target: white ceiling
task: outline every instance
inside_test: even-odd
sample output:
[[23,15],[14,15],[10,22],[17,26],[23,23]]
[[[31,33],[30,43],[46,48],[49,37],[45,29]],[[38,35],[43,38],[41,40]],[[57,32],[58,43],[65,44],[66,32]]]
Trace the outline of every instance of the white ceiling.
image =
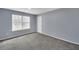
[[19,11],[27,13],[34,14],[36,15],[45,13],[51,11],[58,9],[59,8],[7,8],[7,9]]

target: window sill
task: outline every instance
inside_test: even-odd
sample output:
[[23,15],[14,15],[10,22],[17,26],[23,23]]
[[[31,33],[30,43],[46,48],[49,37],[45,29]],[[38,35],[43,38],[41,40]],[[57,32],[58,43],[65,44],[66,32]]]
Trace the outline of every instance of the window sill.
[[30,28],[21,30],[11,31],[13,32],[17,32],[21,31],[30,30]]

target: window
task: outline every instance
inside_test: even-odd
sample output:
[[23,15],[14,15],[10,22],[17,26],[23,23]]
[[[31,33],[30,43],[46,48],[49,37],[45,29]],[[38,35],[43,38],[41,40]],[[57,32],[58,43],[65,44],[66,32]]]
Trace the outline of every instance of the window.
[[29,16],[25,16],[17,15],[12,14],[12,31],[24,30],[25,29],[30,29],[30,17]]

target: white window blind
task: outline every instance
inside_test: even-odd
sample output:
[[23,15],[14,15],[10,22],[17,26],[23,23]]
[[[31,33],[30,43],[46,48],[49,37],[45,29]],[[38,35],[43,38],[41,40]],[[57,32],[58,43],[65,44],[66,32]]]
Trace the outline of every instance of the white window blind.
[[25,29],[30,29],[30,17],[28,16],[16,15],[12,14],[12,31],[24,30]]

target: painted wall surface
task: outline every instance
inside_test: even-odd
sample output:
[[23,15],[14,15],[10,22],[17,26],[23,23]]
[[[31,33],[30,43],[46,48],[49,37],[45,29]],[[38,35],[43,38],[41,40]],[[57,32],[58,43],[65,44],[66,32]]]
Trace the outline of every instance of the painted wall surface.
[[37,16],[37,32],[42,33],[42,16]]
[[42,33],[52,36],[52,37],[61,38],[67,41],[74,42],[79,44],[79,9],[77,8],[69,8],[71,9],[67,8],[65,9],[63,8],[61,9],[60,9],[53,11],[40,15],[42,18]]
[[[2,9],[0,9],[0,39],[8,37],[11,37],[25,34],[33,32],[36,32],[37,30],[36,16],[34,15],[24,13],[10,10]],[[26,16],[30,16],[31,18],[31,29],[26,30],[16,31],[12,32],[12,14],[22,15]]]

